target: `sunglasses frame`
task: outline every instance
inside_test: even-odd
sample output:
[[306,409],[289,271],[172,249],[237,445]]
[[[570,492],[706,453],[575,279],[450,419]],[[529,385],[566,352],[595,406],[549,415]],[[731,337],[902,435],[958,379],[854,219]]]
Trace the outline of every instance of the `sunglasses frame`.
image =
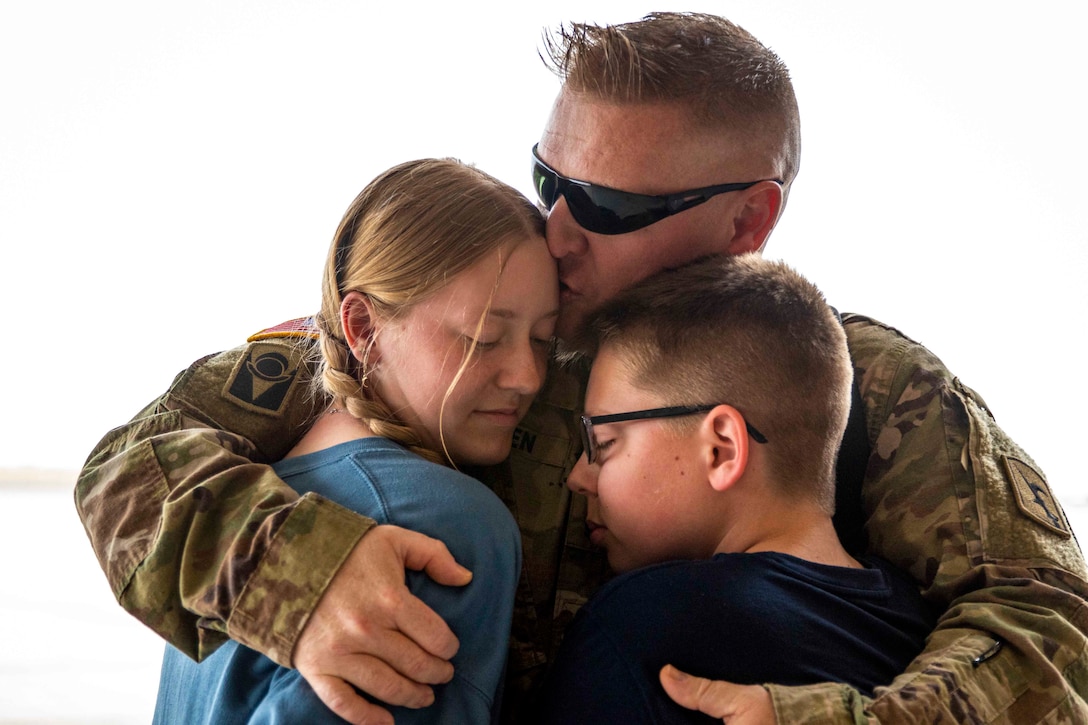
[[[580,415],[580,431],[584,452],[587,458],[587,463],[591,464],[596,461],[598,447],[593,430],[594,425],[598,425],[639,420],[686,416],[709,411],[721,404],[710,404],[675,406],[596,416]],[[766,444],[768,439],[745,419],[745,427],[750,437],[757,443]]]
[[[744,190],[764,181],[772,181],[781,185],[782,180],[772,179],[714,185],[663,195],[648,195],[624,191],[576,179],[562,175],[541,159],[538,152],[538,144],[532,147],[532,172],[534,188],[541,204],[550,212],[561,196],[567,200],[568,207],[576,222],[587,231],[598,234],[615,235],[636,231],[669,217],[697,206],[720,194]],[[613,207],[622,206],[638,211],[621,216]],[[555,188],[552,194],[545,196],[543,180]],[[614,203],[611,207],[601,202],[603,197],[611,197]]]

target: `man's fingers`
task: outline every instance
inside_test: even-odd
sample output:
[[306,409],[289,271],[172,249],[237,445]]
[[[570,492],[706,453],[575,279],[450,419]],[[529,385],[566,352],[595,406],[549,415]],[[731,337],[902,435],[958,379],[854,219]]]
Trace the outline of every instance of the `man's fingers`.
[[[335,674],[324,673],[300,668],[300,672],[323,702],[340,716],[354,722],[356,717],[374,718],[386,711],[364,699],[353,689],[352,685],[365,692],[370,696],[387,704],[418,709],[433,704],[435,697],[432,689],[402,675],[382,661],[370,656],[362,655],[341,658],[335,668]],[[363,722],[387,722],[381,720],[363,720]]]
[[681,672],[671,665],[667,665],[659,672],[659,679],[668,696],[682,706],[726,721],[731,725],[774,725],[776,721],[772,700],[766,689],[758,685],[739,685],[722,681],[713,681]]
[[689,675],[668,664],[659,673],[660,682],[670,698],[682,706],[715,717],[725,717],[729,711],[728,691],[723,692],[715,685],[721,685],[727,687],[726,683],[718,683],[702,678]]
[[340,717],[355,725],[393,725],[394,719],[388,711],[366,700],[355,692],[353,688],[341,679],[330,676],[322,676],[307,679],[315,693],[327,707]]
[[419,708],[433,703],[434,695],[430,685],[448,682],[453,676],[453,666],[448,660],[458,651],[459,641],[442,618],[411,593],[405,584],[405,568],[424,571],[438,582],[449,585],[465,585],[471,578],[471,572],[458,565],[443,543],[417,533],[387,525],[374,527],[358,544],[325,591],[300,636],[293,654],[293,663],[324,703],[341,717],[359,723],[392,722],[385,711],[360,697],[352,686],[389,705]]
[[346,680],[371,696],[387,704],[412,708],[426,707],[434,702],[434,693],[430,687],[412,680],[398,672],[383,661],[369,656],[357,656],[337,668],[336,678]]
[[[425,672],[431,675],[427,678],[419,680],[434,684],[443,683],[453,676],[453,667],[450,667],[449,677],[442,679],[434,679],[442,676],[434,671],[434,666],[423,655],[428,655],[436,662],[445,662],[454,656],[461,645],[453,631],[442,617],[438,616],[429,606],[406,589],[395,614],[394,627],[406,637],[416,651],[410,653],[413,660],[396,662],[391,659],[391,663],[407,675],[415,673],[417,667],[425,666]],[[410,672],[405,672],[405,667],[411,668]]]
[[[472,573],[457,563],[443,542],[412,531],[391,528],[389,532],[406,568],[424,572],[438,583],[449,586],[464,586],[472,579]],[[395,614],[395,627],[428,653],[444,660],[452,659],[459,647],[459,642],[444,620],[429,607],[405,589],[392,610]]]
[[[376,651],[383,652],[381,663],[397,673],[404,676],[409,681],[425,685],[444,684],[452,679],[454,671],[453,665],[444,657],[432,654],[421,648],[416,638],[410,636],[402,627],[400,631],[389,631],[380,633],[376,639]],[[440,623],[452,639],[454,653],[460,644],[439,617]],[[390,700],[381,694],[363,687],[363,689],[393,704],[407,704],[398,700]],[[433,616],[433,612],[414,597],[410,597],[426,612]],[[411,609],[410,602],[401,609]]]
[[471,571],[458,564],[443,542],[406,529],[399,529],[396,534],[395,543],[400,552],[406,568],[418,571],[423,571],[435,581],[446,586],[463,586],[469,583],[472,577]]
[[[432,654],[403,632],[396,621],[375,627],[353,617],[347,617],[338,623],[342,626],[328,633],[320,641],[308,641],[293,663],[309,680],[310,674],[333,675],[390,704],[418,707],[423,706],[412,701],[430,692],[429,685],[446,683],[452,679],[454,667],[446,658]],[[401,611],[416,612],[416,617],[434,617],[438,622],[431,625],[439,642],[452,641],[452,649],[455,653],[460,642],[439,617],[404,587],[393,617],[404,616]],[[394,674],[405,683],[392,691],[387,683],[381,691],[372,690],[372,683],[389,682]],[[414,695],[404,688],[409,683],[420,683]],[[367,668],[376,668],[372,674]]]

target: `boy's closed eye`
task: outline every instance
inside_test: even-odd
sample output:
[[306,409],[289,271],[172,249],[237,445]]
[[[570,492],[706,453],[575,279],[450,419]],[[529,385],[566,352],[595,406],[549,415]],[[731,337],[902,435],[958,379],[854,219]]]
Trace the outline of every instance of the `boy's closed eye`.
[[616,442],[616,438],[610,438],[603,440],[598,439],[595,446],[597,454],[595,462],[599,465],[603,463],[603,457],[607,450]]

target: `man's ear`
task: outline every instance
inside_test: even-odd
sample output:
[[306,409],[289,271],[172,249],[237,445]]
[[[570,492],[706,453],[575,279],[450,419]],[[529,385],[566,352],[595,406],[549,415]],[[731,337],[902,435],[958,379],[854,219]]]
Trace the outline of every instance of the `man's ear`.
[[758,251],[762,249],[778,221],[784,200],[784,191],[781,185],[775,181],[765,180],[744,191],[743,203],[738,207],[734,222],[734,235],[729,244],[727,252],[733,254]]
[[717,491],[725,491],[740,479],[746,469],[748,461],[748,438],[743,417],[734,407],[720,404],[708,413],[700,427],[700,434],[703,446],[707,477],[712,487]]
[[357,291],[351,291],[343,298],[340,308],[340,318],[346,341],[356,360],[372,366],[378,362],[378,352],[373,343],[378,331],[378,325],[372,303],[367,296]]

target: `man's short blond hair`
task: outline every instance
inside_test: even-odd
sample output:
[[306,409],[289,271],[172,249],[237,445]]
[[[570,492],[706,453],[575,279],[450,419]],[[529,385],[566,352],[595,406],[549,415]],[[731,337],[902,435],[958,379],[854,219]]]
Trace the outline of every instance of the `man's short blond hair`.
[[693,121],[702,127],[725,129],[759,148],[768,143],[783,160],[782,178],[788,188],[800,168],[800,125],[796,97],[788,70],[781,58],[745,30],[724,18],[703,13],[652,13],[635,22],[605,26],[577,23],[564,24],[545,36],[542,57],[563,83],[564,90],[619,104],[674,103],[689,110]]
[[594,352],[604,346],[619,354],[635,385],[660,397],[664,406],[729,403],[769,440],[765,446],[771,480],[785,493],[812,497],[830,515],[834,510],[835,463],[849,413],[853,372],[844,331],[837,316],[814,285],[784,263],[766,260],[755,254],[711,256],[653,276],[608,303],[589,319],[584,334]]

